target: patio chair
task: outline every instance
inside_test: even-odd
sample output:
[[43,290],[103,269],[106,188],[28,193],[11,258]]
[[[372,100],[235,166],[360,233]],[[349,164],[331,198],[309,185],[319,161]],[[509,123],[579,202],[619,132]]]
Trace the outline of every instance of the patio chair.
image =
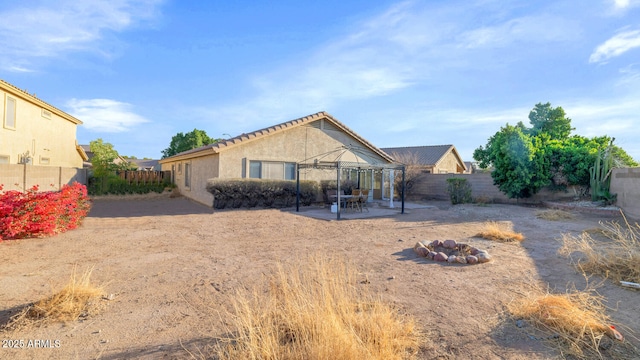
[[350,207],[353,211],[357,210],[361,211],[360,204],[360,190],[358,189],[353,189],[352,192],[352,197],[348,198],[346,202],[347,207]]
[[359,200],[360,211],[363,211],[366,207],[367,212],[369,212],[368,205],[367,206],[369,191],[369,189],[364,189],[360,191],[360,195]]

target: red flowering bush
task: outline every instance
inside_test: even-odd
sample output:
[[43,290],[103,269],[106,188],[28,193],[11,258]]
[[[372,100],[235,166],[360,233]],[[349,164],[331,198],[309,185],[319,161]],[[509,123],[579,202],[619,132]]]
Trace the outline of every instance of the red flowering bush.
[[0,185],[0,240],[50,236],[67,230],[76,228],[87,214],[91,206],[86,187],[74,181],[73,185],[64,185],[60,191],[38,192],[38,185],[34,186],[26,192],[14,191],[2,192],[2,185]]

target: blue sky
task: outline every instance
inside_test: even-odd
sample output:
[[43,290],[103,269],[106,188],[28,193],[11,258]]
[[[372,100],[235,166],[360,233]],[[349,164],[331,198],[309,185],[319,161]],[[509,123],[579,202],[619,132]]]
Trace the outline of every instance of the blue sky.
[[528,122],[528,112],[540,101],[564,108],[577,134],[587,136],[610,135],[636,159],[640,159],[640,0],[528,1],[487,0],[413,1],[243,1],[113,0],[0,1],[0,77],[84,121],[77,131],[80,144],[99,138],[114,145],[121,155],[159,158],[175,133],[201,129],[213,137],[233,136],[324,110],[379,147],[454,144],[466,161],[472,159],[472,152],[506,123]]

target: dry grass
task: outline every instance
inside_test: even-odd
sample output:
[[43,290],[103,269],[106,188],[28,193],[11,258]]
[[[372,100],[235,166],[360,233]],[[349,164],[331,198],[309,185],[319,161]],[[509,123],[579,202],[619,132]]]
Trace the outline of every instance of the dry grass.
[[570,220],[574,218],[573,214],[567,211],[555,209],[550,209],[546,210],[543,210],[535,212],[536,217],[542,219],[551,221],[555,221]]
[[252,294],[240,292],[234,300],[235,315],[234,326],[234,335],[217,346],[216,357],[223,359],[405,359],[414,358],[418,351],[420,337],[413,320],[400,314],[397,310],[371,295],[366,286],[357,282],[356,273],[342,261],[321,258],[311,258],[304,263],[286,266],[280,264],[270,280],[270,287],[266,294],[255,290]]
[[512,231],[508,225],[496,222],[491,221],[484,224],[483,230],[474,236],[501,242],[508,242],[523,241],[525,238],[523,234]]
[[73,321],[98,309],[96,300],[104,294],[103,289],[92,284],[90,280],[92,269],[87,270],[79,276],[74,266],[69,282],[65,285],[63,289],[46,298],[26,307],[19,313],[12,317],[6,328],[16,328],[25,325],[30,322],[69,321]]
[[[625,227],[616,222],[601,223],[602,230],[598,232],[593,230],[584,232],[578,236],[567,234],[563,234],[563,245],[559,250],[560,254],[569,257],[576,267],[583,272],[605,276],[616,281],[627,281],[640,283],[640,244],[639,240],[640,232],[640,225],[631,226],[625,219]],[[595,239],[592,234],[599,237]]]
[[638,354],[630,345],[622,344],[622,335],[611,325],[611,321],[605,313],[602,297],[593,290],[579,291],[563,294],[553,294],[536,288],[522,298],[509,304],[508,309],[512,316],[518,319],[523,319],[533,324],[537,328],[550,335],[547,338],[553,341],[563,355],[586,359],[606,358],[611,359],[625,359]]

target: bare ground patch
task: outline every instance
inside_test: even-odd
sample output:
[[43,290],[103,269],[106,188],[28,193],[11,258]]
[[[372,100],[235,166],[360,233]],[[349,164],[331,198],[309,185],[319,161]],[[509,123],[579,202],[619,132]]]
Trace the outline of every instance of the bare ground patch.
[[[560,353],[515,324],[507,311],[507,305],[522,292],[523,284],[534,279],[549,285],[556,293],[562,293],[574,285],[581,289],[585,280],[558,251],[562,234],[579,234],[613,218],[577,213],[571,221],[549,221],[537,218],[533,208],[504,205],[477,206],[468,204],[453,206],[443,202],[434,202],[432,208],[410,210],[407,214],[384,218],[335,221],[310,219],[292,212],[273,210],[214,211],[180,197],[132,200],[96,200],[91,213],[79,229],[47,239],[32,239],[0,243],[0,323],[4,323],[26,305],[50,295],[52,281],[67,277],[75,263],[80,269],[93,268],[92,280],[105,285],[104,292],[113,295],[104,311],[68,323],[51,323],[2,332],[1,339],[42,339],[61,340],[58,348],[0,349],[0,358],[28,359],[33,358],[67,359],[72,358],[176,358],[205,357],[232,328],[233,299],[239,289],[269,289],[264,280],[276,263],[295,264],[311,254],[321,253],[343,257],[356,264],[355,282],[412,319],[425,336],[417,355],[418,359],[450,359],[461,358],[556,359]],[[476,266],[440,264],[418,257],[411,248],[418,241],[431,241],[451,239],[488,250],[494,261]],[[637,293],[605,281],[599,291],[607,308],[607,315],[633,346],[639,345],[633,330],[640,328],[640,316],[637,311]],[[489,220],[508,224],[510,229],[527,237],[518,246],[474,237]]]

